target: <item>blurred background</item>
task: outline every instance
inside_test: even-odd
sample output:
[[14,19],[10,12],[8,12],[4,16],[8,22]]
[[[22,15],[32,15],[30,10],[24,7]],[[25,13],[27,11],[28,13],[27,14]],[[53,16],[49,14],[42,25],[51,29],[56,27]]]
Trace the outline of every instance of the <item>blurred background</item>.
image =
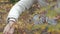
[[[7,18],[7,16],[11,8],[15,3],[18,2],[19,0],[0,0],[0,34],[2,34],[4,28],[6,26],[6,18]],[[28,31],[30,30],[31,32],[29,32],[30,34],[32,34],[32,31],[33,31],[34,34],[56,34],[55,32],[57,31],[54,31],[54,29],[55,27],[52,24],[50,28],[47,24],[35,25],[35,26],[34,25],[32,29],[34,29],[31,31],[31,29],[30,28],[32,27],[31,24],[29,24],[27,25],[27,29],[29,29],[29,30],[25,30],[25,29],[23,29],[21,30],[23,34],[26,34],[23,30],[25,30],[28,33]],[[35,13],[39,13],[40,10],[42,10],[42,11],[45,10],[45,8],[40,9],[40,6],[36,4],[36,5],[35,4],[30,8],[30,10],[27,10],[27,12],[26,12],[23,15],[21,15],[20,19],[19,19],[19,23],[20,21],[28,22],[29,18],[28,19],[29,15],[31,16],[32,15],[33,18],[33,15],[35,15]],[[47,16],[50,18],[54,17],[56,15],[57,15],[56,12],[54,12],[54,10],[53,11],[52,10],[48,10]],[[19,32],[20,29],[18,29],[18,27],[17,28],[18,30],[16,30],[15,34],[21,34]],[[58,34],[60,34],[59,32],[60,32],[60,24],[59,24],[56,27],[58,26],[59,29],[57,29],[58,32]],[[24,27],[24,25],[23,26],[19,26],[19,27]],[[21,22],[20,25],[24,23]],[[31,11],[28,13],[28,11]],[[40,31],[37,31],[37,30],[40,30]],[[36,11],[36,12],[33,12]],[[31,19],[30,22],[31,22]],[[53,16],[51,17],[51,16]],[[26,19],[24,20],[24,19]],[[60,23],[60,21],[59,22]],[[37,29],[37,28],[39,28]],[[38,6],[38,7],[37,6]],[[49,6],[48,6],[49,7]],[[34,13],[34,14],[33,14]],[[52,14],[53,14],[53,15]],[[27,15],[27,16],[26,16]],[[25,17],[24,16],[25,16]],[[60,20],[60,19],[59,20]],[[53,27],[52,27],[53,26]],[[35,29],[35,30],[34,30]],[[55,29],[56,30],[56,29]],[[33,30],[34,30],[34,31]],[[43,33],[44,32],[44,33]]]

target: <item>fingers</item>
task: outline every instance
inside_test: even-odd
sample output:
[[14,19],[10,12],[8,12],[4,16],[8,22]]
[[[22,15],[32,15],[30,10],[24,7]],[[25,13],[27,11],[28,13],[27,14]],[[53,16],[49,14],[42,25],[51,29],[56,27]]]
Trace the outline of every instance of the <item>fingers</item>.
[[10,28],[9,25],[7,25],[4,30],[3,33],[3,34],[7,34]]
[[4,34],[13,34],[14,31],[14,27],[9,27],[11,26],[7,25],[4,30],[3,33]]

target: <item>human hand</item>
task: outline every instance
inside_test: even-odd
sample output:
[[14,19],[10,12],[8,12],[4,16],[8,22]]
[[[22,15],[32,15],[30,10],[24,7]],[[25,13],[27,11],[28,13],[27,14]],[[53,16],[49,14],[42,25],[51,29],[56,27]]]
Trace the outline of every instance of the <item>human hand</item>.
[[14,30],[13,24],[15,23],[13,22],[12,21],[8,23],[4,29],[3,34],[13,34]]

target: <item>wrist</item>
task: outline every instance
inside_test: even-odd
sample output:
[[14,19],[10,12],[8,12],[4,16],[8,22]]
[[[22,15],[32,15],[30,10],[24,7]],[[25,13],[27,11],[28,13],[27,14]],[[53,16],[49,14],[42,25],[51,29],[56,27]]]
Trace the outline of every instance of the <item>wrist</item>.
[[9,26],[11,26],[16,22],[10,21],[9,20],[9,24],[8,22]]

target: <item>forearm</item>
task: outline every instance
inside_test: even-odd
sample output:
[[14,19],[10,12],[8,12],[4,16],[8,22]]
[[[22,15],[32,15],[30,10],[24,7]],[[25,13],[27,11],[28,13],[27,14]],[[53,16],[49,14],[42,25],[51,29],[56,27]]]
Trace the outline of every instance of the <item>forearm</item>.
[[60,0],[57,0],[57,6],[58,10],[56,10],[58,14],[59,12],[60,14],[60,9],[59,11],[60,7]]
[[48,3],[47,4],[46,0],[38,0],[38,4],[39,3],[41,7],[47,7]]
[[23,12],[25,11],[23,10],[29,9],[32,5],[34,1],[32,0],[22,0],[20,1],[13,6],[8,15],[7,20],[8,18],[10,22],[11,20],[10,21],[11,17],[13,21],[19,20],[18,19],[19,15]]
[[57,3],[59,9],[60,7],[60,0],[57,0]]

